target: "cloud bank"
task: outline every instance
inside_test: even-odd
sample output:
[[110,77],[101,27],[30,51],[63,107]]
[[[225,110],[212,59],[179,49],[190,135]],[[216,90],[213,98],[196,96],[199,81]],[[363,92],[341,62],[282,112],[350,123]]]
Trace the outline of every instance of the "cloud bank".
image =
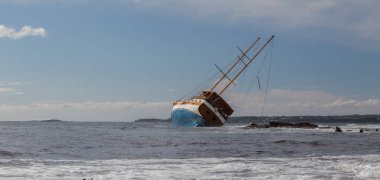
[[266,115],[339,115],[362,114],[380,114],[380,99],[356,99],[343,97],[320,91],[298,91],[282,89],[275,89],[270,91],[266,103],[264,100],[264,93],[242,94],[230,94],[227,98],[231,100],[236,108],[236,114],[241,116],[246,115],[261,115],[262,111]]
[[14,92],[14,89],[10,88],[0,87],[0,93],[3,93]]
[[[179,15],[198,19],[217,20],[224,23],[229,23],[234,26],[241,25],[248,27],[254,27],[262,31],[269,31],[272,33],[277,33],[282,32],[291,33],[295,36],[322,38],[332,41],[341,41],[352,44],[356,40],[362,40],[367,43],[375,43],[376,47],[380,47],[380,23],[377,22],[380,17],[380,11],[377,10],[380,5],[380,1],[376,0],[311,0],[307,1],[303,0],[111,0],[107,1],[69,0],[0,0],[0,3],[25,5],[46,3],[61,4],[87,5],[93,3],[104,3],[123,6],[127,8],[134,8],[146,12],[152,12]],[[40,28],[38,34],[43,36],[47,32]]]
[[138,8],[149,11],[159,11],[185,15],[186,16],[196,18],[210,18],[217,19],[234,24],[242,24],[255,26],[261,28],[265,27],[277,31],[292,31],[297,30],[296,34],[303,30],[305,36],[312,36],[334,38],[338,38],[344,34],[344,37],[348,36],[360,39],[374,41],[380,44],[380,23],[377,22],[380,17],[380,11],[377,10],[380,5],[380,1],[374,0],[365,0],[361,1],[353,0],[313,0],[309,1],[301,0],[206,0],[183,0],[179,1],[175,0],[130,0],[129,3]]
[[101,102],[88,101],[84,102],[35,102],[28,104],[20,104],[16,105],[4,104],[0,104],[0,121],[18,121],[35,120],[50,119],[54,118],[71,121],[133,121],[142,118],[166,118],[170,117],[171,102],[134,102],[130,101],[108,102]]
[[10,27],[8,27],[4,25],[0,25],[0,38],[6,38],[16,40],[14,39],[19,39],[24,38],[30,36],[36,36],[43,37],[47,36],[47,32],[44,28],[38,27],[40,28],[34,28],[30,26],[24,26],[18,31]]
[[[142,118],[169,118],[172,106],[172,102],[168,101],[156,102],[133,102],[129,101],[109,102],[100,102],[88,101],[86,102],[36,102],[28,104],[12,105],[0,104],[0,121],[25,120],[37,120],[54,118],[72,121],[132,121]],[[264,111],[264,115],[335,115],[358,114],[380,114],[380,99],[353,99],[337,96],[329,93],[317,91],[295,91],[283,89],[274,89],[269,92],[268,99],[265,105]],[[258,93],[248,94],[231,94],[227,94],[226,99],[231,103],[235,110],[233,116],[260,116],[263,109],[263,94]]]

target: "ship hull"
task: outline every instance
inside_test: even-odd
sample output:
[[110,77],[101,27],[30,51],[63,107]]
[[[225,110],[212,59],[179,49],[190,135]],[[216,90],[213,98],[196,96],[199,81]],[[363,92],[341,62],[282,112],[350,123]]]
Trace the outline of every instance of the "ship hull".
[[173,126],[194,127],[211,126],[221,126],[225,123],[226,118],[221,115],[216,108],[211,105],[210,103],[205,100],[201,99],[193,99],[189,101],[179,102],[175,102],[173,108],[171,115]]
[[179,108],[181,109],[177,109],[173,110],[171,115],[172,121],[173,126],[192,127],[200,127],[205,126],[205,120],[199,115],[187,109]]

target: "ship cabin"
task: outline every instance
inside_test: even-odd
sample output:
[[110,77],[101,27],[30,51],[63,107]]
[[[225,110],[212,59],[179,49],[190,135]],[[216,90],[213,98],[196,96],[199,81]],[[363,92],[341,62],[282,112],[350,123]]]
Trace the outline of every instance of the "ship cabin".
[[200,93],[202,94],[197,97],[194,98],[202,99],[206,100],[209,103],[226,119],[233,113],[233,110],[225,100],[215,92],[213,91],[203,91]]

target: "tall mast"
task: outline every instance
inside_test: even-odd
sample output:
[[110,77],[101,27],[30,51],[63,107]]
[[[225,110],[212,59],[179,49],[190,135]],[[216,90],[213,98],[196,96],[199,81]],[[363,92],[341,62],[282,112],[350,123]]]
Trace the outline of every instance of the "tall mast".
[[273,34],[268,41],[261,47],[257,53],[255,53],[253,57],[249,59],[248,63],[246,63],[246,64],[233,79],[227,84],[219,94],[220,96],[236,79],[248,66],[259,54],[269,43],[275,36]]
[[[238,58],[234,64],[228,69],[226,73],[223,74],[222,78],[219,79],[217,83],[216,82],[210,90],[211,91],[216,88],[219,84],[231,71],[239,62],[240,60],[241,62],[243,58],[247,56],[246,55],[256,44],[260,39],[260,38],[259,36],[253,44],[252,42],[252,45],[243,52],[242,53],[240,57],[238,55]],[[230,81],[233,82],[233,81],[234,80]]]

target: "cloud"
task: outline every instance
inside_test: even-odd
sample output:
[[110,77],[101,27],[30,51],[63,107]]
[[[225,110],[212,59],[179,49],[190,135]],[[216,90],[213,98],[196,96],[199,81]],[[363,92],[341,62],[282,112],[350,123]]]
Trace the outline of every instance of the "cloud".
[[314,36],[332,38],[333,35],[335,39],[341,37],[343,33],[346,36],[354,37],[367,40],[373,40],[380,44],[380,25],[377,20],[380,19],[380,12],[377,7],[380,7],[380,1],[374,0],[365,0],[361,1],[353,0],[313,0],[309,1],[301,0],[209,0],[183,0],[179,1],[175,0],[126,0],[133,6],[139,9],[150,11],[156,11],[169,12],[183,15],[194,18],[208,18],[217,19],[234,24],[253,24],[255,27],[273,29],[277,32],[282,31],[293,32],[295,29],[298,36],[300,31],[304,32],[308,36]]
[[[137,1],[132,1],[138,6],[144,8],[163,8],[166,10],[170,10],[198,17],[212,16],[216,17],[227,18],[238,21],[251,20],[269,20],[278,22],[282,22],[288,26],[297,26],[311,24],[324,18],[323,14],[326,10],[335,8],[338,3],[335,1],[319,0],[321,1],[287,0],[237,0],[233,1],[227,0],[184,0],[180,1],[172,0],[141,0]],[[286,22],[282,21],[286,20]]]
[[17,81],[0,81],[0,86],[18,86],[24,83]]
[[87,101],[85,102],[70,102],[66,103],[62,102],[35,102],[28,104],[11,105],[9,104],[0,104],[0,120],[12,121],[13,120],[32,120],[56,118],[65,120],[76,121],[131,121],[142,118],[170,118],[171,102],[135,102],[129,101],[107,102],[101,102]]
[[[334,115],[361,114],[380,114],[380,99],[359,99],[347,98],[320,91],[298,91],[283,89],[274,89],[269,92],[267,100],[264,107],[264,93],[258,93],[247,94],[237,93],[226,93],[226,99],[233,107],[235,111],[233,116],[248,116],[253,115],[260,116],[263,110],[264,115]],[[11,105],[9,104],[0,104],[0,121],[49,119],[54,118],[72,121],[132,121],[143,118],[160,118],[165,119],[170,117],[172,102],[167,101],[151,102],[127,101],[103,102],[88,101],[84,102],[35,102],[28,104]]]
[[245,94],[233,93],[228,94],[227,98],[231,101],[236,110],[235,115],[239,116],[246,115],[261,115],[262,111],[266,115],[335,115],[358,114],[376,114],[380,113],[380,99],[356,99],[343,97],[325,92],[317,91],[298,91],[282,89],[274,89],[269,92],[267,100],[264,106],[264,94],[262,93]]
[[25,92],[21,92],[14,90],[16,89],[5,87],[0,87],[0,94],[13,95],[23,95],[24,93]]
[[15,87],[20,85],[23,83],[16,81],[3,81],[5,82],[0,82],[0,94],[11,95],[22,95],[25,93],[23,92],[18,91],[12,87]]
[[14,82],[7,82],[8,86],[9,85],[17,86],[22,84],[23,83],[16,81],[12,81]]
[[[311,37],[323,38],[330,41],[344,41],[347,43],[357,42],[354,40],[366,40],[366,43],[373,42],[380,45],[380,25],[378,21],[380,14],[377,7],[380,7],[380,1],[376,0],[311,0],[307,1],[303,0],[204,0],[111,0],[106,3],[121,5],[138,9],[147,12],[174,13],[174,15],[182,15],[190,18],[219,20],[220,22],[229,23],[235,26],[236,24],[254,27],[264,31],[294,33],[295,36]],[[91,3],[99,3],[104,1],[72,0],[0,0],[0,3],[7,3],[24,5],[40,3],[68,4],[87,5]]]
[[9,110],[47,110],[51,109],[60,110],[64,109],[79,110],[113,110],[138,109],[144,109],[159,108],[166,107],[172,103],[168,102],[131,102],[127,101],[113,102],[100,102],[86,101],[84,102],[59,103],[49,102],[35,102],[30,104],[24,105],[6,105],[4,104],[0,106],[0,111]]
[[14,92],[14,89],[10,88],[6,88],[0,87],[0,93],[5,93]]
[[30,26],[24,26],[18,31],[10,27],[8,27],[4,25],[0,25],[0,38],[19,39],[24,38],[30,36],[38,36],[43,37],[47,36],[47,31],[43,28],[34,28]]
[[0,3],[7,4],[17,4],[24,5],[40,3],[71,3],[69,4],[76,3],[86,2],[89,0],[0,0]]

